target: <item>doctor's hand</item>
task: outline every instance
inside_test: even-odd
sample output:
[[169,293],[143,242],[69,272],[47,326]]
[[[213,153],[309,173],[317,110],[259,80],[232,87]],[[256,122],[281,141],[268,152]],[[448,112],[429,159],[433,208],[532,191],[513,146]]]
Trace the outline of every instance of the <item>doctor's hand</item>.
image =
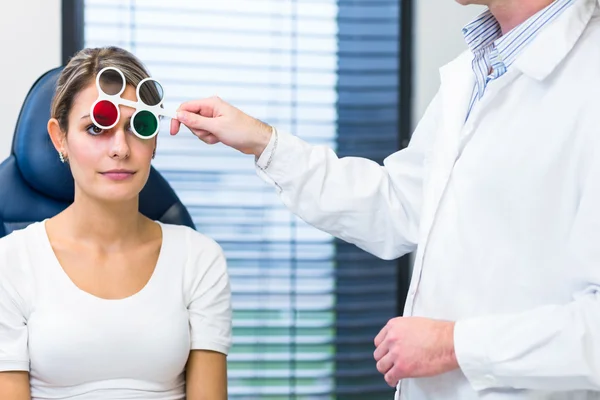
[[190,129],[193,134],[208,144],[222,143],[246,154],[253,154],[258,158],[269,142],[273,129],[268,125],[248,115],[217,97],[188,101],[179,106],[176,119],[171,120],[170,132],[172,136],[178,133],[182,123]]
[[398,317],[390,320],[379,333],[374,340],[376,348],[374,354],[378,371],[383,374],[386,382],[393,387],[402,379],[407,378],[433,376],[451,371],[459,367],[454,350],[454,322],[436,320],[417,317]]

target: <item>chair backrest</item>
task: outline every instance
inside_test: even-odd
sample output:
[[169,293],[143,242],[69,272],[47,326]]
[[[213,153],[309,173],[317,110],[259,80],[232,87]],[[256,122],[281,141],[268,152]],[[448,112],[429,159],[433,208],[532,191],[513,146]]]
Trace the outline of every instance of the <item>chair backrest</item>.
[[[13,143],[10,156],[0,164],[0,238],[31,223],[56,215],[72,203],[74,196],[74,182],[68,166],[61,163],[47,132],[47,123],[50,117],[50,107],[52,98],[62,66],[44,73],[32,86],[22,106],[13,137]],[[141,213],[152,219],[166,223],[183,225],[195,228],[190,215],[166,180],[152,166],[148,181],[140,195],[139,208]]]

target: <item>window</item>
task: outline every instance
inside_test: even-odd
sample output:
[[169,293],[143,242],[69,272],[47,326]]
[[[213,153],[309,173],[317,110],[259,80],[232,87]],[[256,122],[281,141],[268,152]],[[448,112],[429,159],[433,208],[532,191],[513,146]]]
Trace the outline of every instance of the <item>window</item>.
[[[122,46],[137,55],[164,86],[167,107],[175,108],[184,101],[216,94],[254,116],[316,144],[324,143],[335,149],[340,156],[355,155],[381,161],[402,144],[398,133],[410,124],[399,116],[399,99],[408,98],[398,71],[409,63],[400,56],[400,20],[406,21],[399,10],[407,7],[401,0],[220,0],[216,1],[156,0],[84,0],[79,22],[76,11],[65,12],[83,36],[66,41],[77,47]],[[184,129],[175,137],[169,137],[166,122],[159,137],[159,146],[154,165],[170,183],[188,209],[198,230],[212,237],[223,246],[228,260],[234,295],[234,344],[228,358],[230,399],[389,399],[393,392],[376,370],[372,357],[374,337],[388,319],[398,314],[406,284],[406,273],[398,274],[398,262],[383,261],[311,227],[285,209],[272,189],[256,176],[252,158],[221,145],[207,146]]]

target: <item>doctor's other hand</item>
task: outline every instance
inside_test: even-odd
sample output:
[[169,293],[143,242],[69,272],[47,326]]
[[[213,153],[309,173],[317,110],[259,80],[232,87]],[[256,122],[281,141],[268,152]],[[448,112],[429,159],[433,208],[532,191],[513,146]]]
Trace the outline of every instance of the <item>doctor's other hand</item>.
[[177,112],[177,120],[171,119],[170,135],[178,134],[181,123],[188,127],[194,135],[208,144],[215,144],[220,142],[245,154],[253,154],[258,158],[268,144],[272,134],[272,127],[246,114],[218,97],[212,97],[185,102],[181,104]]
[[396,386],[399,381],[405,378],[427,377],[441,374],[459,368],[454,349],[454,322],[436,320],[418,317],[398,317],[390,320],[381,330],[374,340],[376,348],[374,354],[377,370],[384,375],[385,381],[392,387]]

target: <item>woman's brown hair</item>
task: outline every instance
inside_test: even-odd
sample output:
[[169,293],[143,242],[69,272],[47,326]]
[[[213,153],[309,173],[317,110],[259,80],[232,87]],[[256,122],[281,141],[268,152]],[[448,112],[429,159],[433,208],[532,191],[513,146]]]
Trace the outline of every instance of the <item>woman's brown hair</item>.
[[[68,133],[68,118],[74,99],[79,92],[95,81],[97,73],[106,67],[116,67],[123,73],[127,84],[136,87],[144,79],[149,77],[149,73],[140,60],[130,52],[121,48],[120,47],[85,48],[73,56],[63,70],[58,80],[51,106],[51,118],[57,118],[61,132]],[[159,96],[158,91],[152,95]],[[143,85],[148,88],[153,85]]]

